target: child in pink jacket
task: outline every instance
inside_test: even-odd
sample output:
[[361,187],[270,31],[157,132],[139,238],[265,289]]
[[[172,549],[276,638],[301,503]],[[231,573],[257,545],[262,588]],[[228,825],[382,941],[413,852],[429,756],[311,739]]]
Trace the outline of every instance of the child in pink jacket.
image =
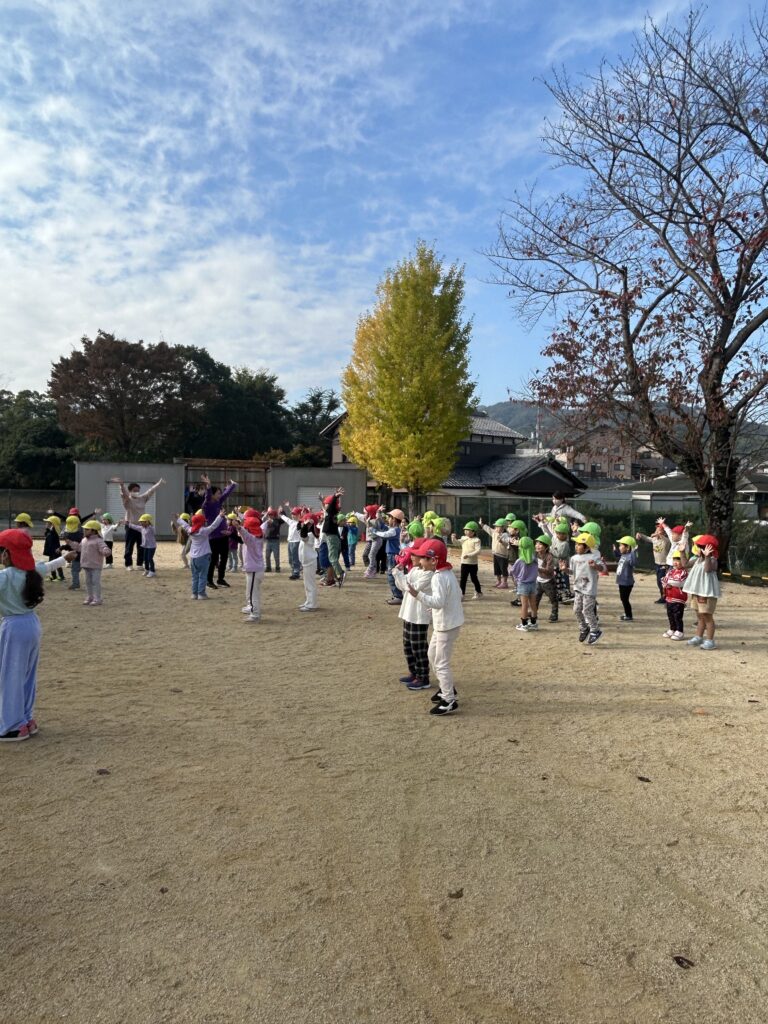
[[83,526],[84,535],[82,540],[79,544],[80,564],[85,576],[87,595],[84,605],[98,606],[103,603],[101,593],[101,575],[106,557],[111,554],[110,549],[103,540],[101,534],[101,524],[95,520],[88,520]]

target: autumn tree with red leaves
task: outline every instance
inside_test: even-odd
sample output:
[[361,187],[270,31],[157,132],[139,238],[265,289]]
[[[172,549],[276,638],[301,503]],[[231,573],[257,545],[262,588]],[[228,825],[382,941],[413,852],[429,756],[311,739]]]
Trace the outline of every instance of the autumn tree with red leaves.
[[726,561],[739,473],[764,457],[765,432],[754,428],[766,419],[768,403],[768,110],[768,20],[753,21],[745,37],[717,41],[705,27],[702,12],[692,11],[683,26],[648,24],[636,37],[632,55],[575,82],[562,70],[547,85],[560,109],[559,120],[544,125],[545,150],[575,179],[576,188],[556,196],[516,195],[500,220],[498,241],[489,255],[520,314],[532,320],[552,316],[557,327],[542,354],[551,364],[530,383],[534,399],[564,416],[573,434],[599,424],[612,426],[627,442],[651,445],[689,475],[703,502],[707,522],[698,525],[721,538],[721,565]]

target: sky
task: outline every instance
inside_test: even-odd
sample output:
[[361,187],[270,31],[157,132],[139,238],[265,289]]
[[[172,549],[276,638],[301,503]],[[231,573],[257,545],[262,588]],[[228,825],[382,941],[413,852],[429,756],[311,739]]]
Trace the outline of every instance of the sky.
[[[688,5],[671,0],[641,3],[624,0],[350,0],[167,0],[164,4],[99,0],[0,0],[0,388],[45,390],[51,363],[100,329],[128,339],[205,346],[218,361],[272,371],[294,402],[311,387],[335,387],[350,355],[357,319],[374,305],[376,283],[423,238],[446,260],[466,266],[465,316],[472,318],[471,370],[482,403],[504,401],[539,364],[549,325],[530,328],[520,323],[484,252],[493,246],[506,197],[530,184],[546,188],[554,173],[540,145],[542,121],[557,114],[544,83],[555,65],[584,73],[628,50],[647,13],[656,19],[683,17]],[[737,31],[748,18],[748,3],[732,0],[706,19],[719,33]]]

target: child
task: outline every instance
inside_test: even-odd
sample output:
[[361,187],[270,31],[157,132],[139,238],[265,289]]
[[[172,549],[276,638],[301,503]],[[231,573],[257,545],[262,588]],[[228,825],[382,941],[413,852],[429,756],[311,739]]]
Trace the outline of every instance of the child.
[[32,554],[32,538],[22,530],[11,529],[0,532],[0,742],[17,742],[26,740],[39,731],[33,715],[41,630],[40,622],[33,609],[43,601],[43,574],[57,570],[75,557],[72,552],[67,556],[36,564]]
[[84,536],[79,546],[79,554],[80,562],[85,574],[87,596],[84,605],[96,606],[102,604],[101,585],[101,575],[105,558],[111,553],[109,548],[103,540],[101,534],[101,524],[95,519],[87,520],[83,527]]
[[65,529],[61,534],[61,548],[66,551],[75,551],[76,557],[70,562],[71,582],[68,590],[80,590],[80,575],[81,563],[78,555],[79,545],[84,535],[79,517],[75,515],[69,515],[65,522]]
[[347,536],[348,558],[349,567],[354,567],[356,563],[356,549],[359,539],[359,519],[354,515],[347,516]]
[[559,609],[558,592],[555,577],[555,562],[550,550],[551,538],[546,534],[542,534],[535,540],[535,549],[537,557],[537,576],[536,601],[537,611],[542,597],[545,593],[550,602],[551,608],[549,622],[557,622]]
[[236,513],[232,512],[226,516],[228,522],[224,532],[228,539],[228,571],[233,572],[238,572],[238,548],[242,542],[239,534],[237,530],[237,517]]
[[555,581],[559,603],[573,603],[573,598],[570,586],[570,579],[568,570],[571,554],[570,541],[571,531],[567,520],[561,519],[551,525],[543,516],[540,520],[543,530],[551,538],[550,552],[556,563],[555,574]]
[[211,549],[209,536],[223,522],[224,516],[219,512],[211,524],[206,526],[206,514],[201,510],[193,515],[189,524],[178,516],[175,521],[175,525],[189,535],[191,543],[190,549],[192,580],[192,600],[209,600],[206,589],[208,570],[211,559]]
[[696,635],[686,642],[692,646],[699,646],[701,650],[713,650],[716,646],[714,641],[715,627],[714,614],[718,599],[721,595],[719,580],[717,575],[719,542],[715,536],[704,534],[694,538],[694,551],[696,558],[690,563],[688,576],[682,588],[684,592],[691,595],[697,615]]
[[[181,547],[180,559],[185,568],[190,569],[190,564],[187,556],[190,548],[190,540],[188,534],[180,527],[176,525],[175,519],[171,519],[171,527],[175,534],[177,542]],[[189,513],[185,512],[180,514],[179,518],[189,525],[191,517]]]
[[672,554],[673,566],[662,579],[662,583],[668,618],[670,628],[662,635],[666,638],[681,642],[684,638],[683,616],[688,596],[682,588],[688,575],[682,552],[675,550]]
[[[61,551],[59,533],[61,529],[61,519],[55,515],[51,515],[43,520],[46,525],[44,540],[43,553],[50,562],[60,559]],[[52,569],[49,578],[51,582],[63,581],[64,577],[63,569],[60,566],[56,569]]]
[[21,530],[32,539],[33,521],[28,513],[22,512],[17,515],[14,520],[15,528]]
[[443,542],[434,538],[425,538],[413,548],[411,558],[420,558],[420,568],[426,572],[433,572],[429,591],[423,592],[408,583],[408,593],[432,611],[433,633],[428,649],[428,659],[439,683],[440,690],[432,699],[434,706],[429,713],[438,717],[456,712],[459,708],[450,662],[452,651],[464,619],[461,603],[461,592],[451,566],[446,559],[446,547]]
[[114,536],[118,526],[114,524],[112,516],[108,513],[104,513],[101,517],[100,528],[100,532],[102,540],[109,550],[106,560],[106,568],[112,569],[114,561],[113,556],[113,552]]
[[[366,541],[363,553],[363,563],[367,570],[371,565],[375,565],[375,556],[381,543],[381,541],[373,535],[373,530],[380,528],[374,525],[383,507],[375,504],[369,504],[364,507],[363,527],[366,535]],[[373,558],[370,554],[374,551]]]
[[273,570],[273,560],[275,573],[280,573],[280,533],[282,525],[282,514],[276,509],[269,506],[262,522],[262,527],[265,544],[265,572],[270,574]]
[[156,576],[154,559],[157,545],[154,528],[152,522],[152,515],[145,513],[138,517],[136,528],[141,531],[141,544],[144,554],[144,577],[153,578]]
[[[297,506],[291,508],[290,517],[281,512],[281,519],[288,525],[287,546],[289,563],[291,571],[288,579],[293,580],[299,579],[301,574],[301,567],[299,556],[300,533],[299,532],[300,522],[303,512],[302,508]],[[289,506],[289,501],[284,501],[283,506]]]
[[[398,616],[403,621],[403,647],[409,675],[399,678],[411,692],[431,688],[429,673],[428,641],[427,637],[431,616],[430,610],[411,595],[409,586],[418,592],[430,592],[433,572],[412,564],[413,558],[412,553],[422,538],[414,538],[415,543],[403,549],[398,557],[398,564],[393,571],[393,577],[396,585],[404,595]],[[417,526],[423,531],[420,523],[411,523],[409,528]]]
[[[377,561],[379,552],[384,546],[384,542],[378,533],[386,529],[386,523],[383,517],[383,506],[377,506],[375,514],[366,519],[366,529],[367,543],[366,548],[368,555],[368,566],[363,578],[370,579],[377,576]],[[370,510],[373,506],[366,506],[366,511]]]
[[620,617],[622,621],[633,621],[633,611],[629,598],[634,585],[634,569],[637,563],[637,555],[636,551],[637,541],[629,536],[622,536],[613,548],[618,550],[619,557],[616,569],[616,581],[624,612]]
[[[520,539],[524,536],[528,537],[528,531],[525,522],[517,518],[509,520],[509,513],[506,518],[508,523],[509,544],[510,578],[515,582],[515,577],[511,570],[518,559],[519,555],[519,545]],[[516,594],[515,598],[510,601],[511,606],[521,607],[521,599],[520,595]]]
[[242,525],[236,522],[234,528],[242,541],[244,550],[244,568],[246,576],[246,602],[241,611],[247,615],[246,622],[259,622],[261,617],[260,602],[261,586],[265,570],[263,551],[263,529],[259,514],[255,509],[249,508],[245,513]]
[[388,605],[399,606],[402,600],[402,596],[394,581],[392,571],[396,563],[396,557],[400,550],[400,538],[401,528],[405,518],[403,511],[396,508],[387,513],[387,529],[375,531],[376,535],[381,539],[386,541],[387,566],[387,580],[390,586],[392,597],[387,601]]
[[495,521],[492,528],[483,522],[481,517],[478,521],[483,530],[491,539],[493,562],[493,571],[497,581],[493,589],[508,589],[509,563],[509,554],[510,538],[507,532],[507,520],[501,517]]
[[458,539],[455,534],[451,534],[451,541],[454,545],[458,544],[461,548],[460,571],[460,587],[463,601],[465,596],[467,579],[471,579],[475,590],[474,600],[482,598],[482,592],[478,576],[478,565],[481,542],[477,535],[479,527],[477,522],[471,520],[466,523],[462,538]]
[[[665,532],[662,523],[658,522],[652,535],[648,536],[640,532],[636,533],[636,539],[651,543],[652,547],[655,566],[657,584],[660,596],[656,603],[665,604],[665,594],[662,580],[668,572],[667,557],[672,549],[671,543]],[[676,546],[675,550],[679,550]]]
[[605,570],[605,564],[598,550],[594,535],[588,533],[579,533],[575,539],[575,554],[570,561],[570,573],[573,580],[573,588],[575,593],[574,612],[580,625],[579,642],[587,641],[590,646],[596,644],[602,635],[602,631],[599,627],[596,612],[596,602],[599,571]]
[[299,546],[299,560],[302,567],[302,576],[305,592],[305,602],[299,606],[299,611],[313,611],[317,609],[317,580],[314,568],[317,560],[316,551],[316,546],[318,535],[315,519],[311,514],[307,514],[302,519],[299,530],[300,539]]
[[521,609],[521,622],[514,627],[519,631],[538,631],[537,614],[537,602],[536,593],[537,587],[538,565],[535,555],[534,541],[525,535],[518,540],[518,557],[511,570],[511,575],[515,582]]
[[693,524],[689,520],[685,524],[669,528],[664,518],[657,519],[657,526],[663,530],[669,541],[669,545],[667,557],[667,566],[671,568],[672,564],[672,560],[671,556],[672,550],[679,550],[687,559],[689,548],[689,529]]
[[345,571],[350,569],[350,565],[348,549],[348,530],[349,530],[347,517],[344,513],[340,513],[337,517],[337,524],[339,532],[340,550],[340,555],[343,562]]

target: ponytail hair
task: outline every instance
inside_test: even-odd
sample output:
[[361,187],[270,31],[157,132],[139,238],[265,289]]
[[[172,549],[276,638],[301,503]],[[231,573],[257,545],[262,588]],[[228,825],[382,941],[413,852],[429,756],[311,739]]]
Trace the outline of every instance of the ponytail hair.
[[30,609],[34,608],[43,602],[44,598],[44,586],[42,576],[35,570],[28,570],[26,573],[26,578],[22,594],[22,599],[25,605]]

